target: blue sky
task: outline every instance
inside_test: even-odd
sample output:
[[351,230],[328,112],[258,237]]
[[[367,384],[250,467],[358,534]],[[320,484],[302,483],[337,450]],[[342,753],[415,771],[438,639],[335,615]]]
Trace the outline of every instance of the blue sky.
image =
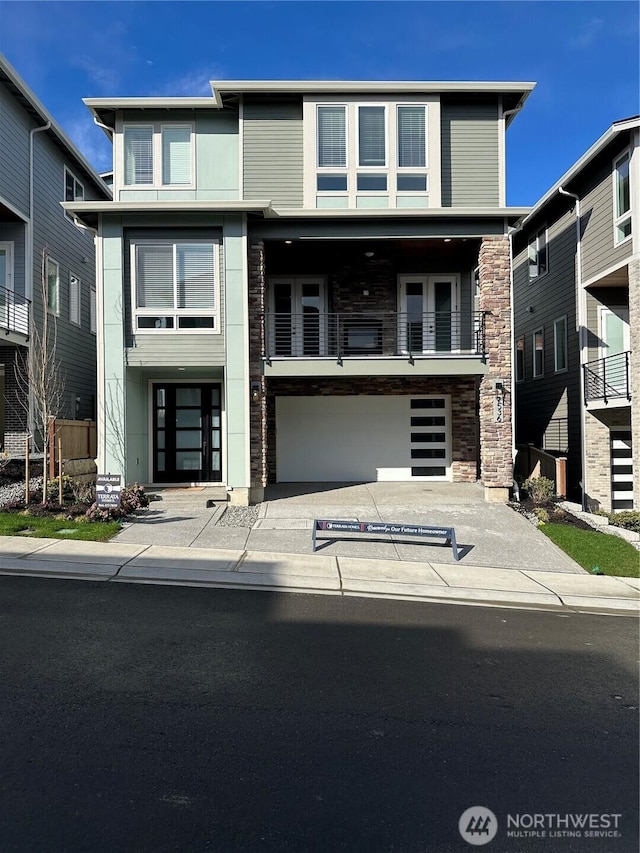
[[197,96],[210,94],[209,79],[352,79],[503,80],[537,81],[537,86],[507,134],[509,205],[532,205],[613,121],[640,113],[640,6],[636,0],[600,2],[489,2],[454,0],[447,2],[344,2],[340,0],[273,2],[101,2],[33,2],[0,0],[0,50],[99,171],[110,167],[110,145],[101,130],[93,126],[82,97],[183,95]]

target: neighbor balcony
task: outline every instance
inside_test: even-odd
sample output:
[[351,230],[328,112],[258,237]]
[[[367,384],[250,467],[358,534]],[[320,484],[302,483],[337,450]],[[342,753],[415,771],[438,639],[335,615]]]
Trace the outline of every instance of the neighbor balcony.
[[24,344],[29,335],[30,300],[4,287],[0,287],[0,328],[4,333],[4,337],[0,339],[8,342]]
[[438,375],[483,374],[486,370],[485,314],[481,312],[442,312],[408,313],[380,311],[332,313],[268,313],[263,316],[263,356],[266,375],[409,375],[413,374]]
[[612,401],[619,405],[627,405],[631,399],[631,354],[629,350],[621,353],[592,361],[584,365],[584,377],[585,403],[589,406],[607,405]]

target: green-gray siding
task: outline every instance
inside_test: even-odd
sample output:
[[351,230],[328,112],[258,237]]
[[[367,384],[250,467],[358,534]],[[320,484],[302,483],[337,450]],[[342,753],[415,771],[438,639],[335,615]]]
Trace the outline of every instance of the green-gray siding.
[[301,104],[258,104],[245,101],[243,109],[243,156],[244,198],[270,199],[276,207],[303,207],[303,128]]
[[442,102],[441,110],[442,207],[471,206],[498,206],[500,202],[500,174],[498,110],[497,103],[477,104],[460,104]]

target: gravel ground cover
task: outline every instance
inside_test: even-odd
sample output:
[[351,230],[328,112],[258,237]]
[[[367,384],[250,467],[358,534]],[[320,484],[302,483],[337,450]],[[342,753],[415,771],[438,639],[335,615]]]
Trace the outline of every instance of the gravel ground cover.
[[[12,481],[6,482],[0,486],[0,508],[17,501],[24,500],[24,481]],[[30,479],[30,489],[32,493],[37,492],[42,490],[43,481],[43,477],[34,477]]]
[[257,521],[259,508],[256,506],[243,507],[245,506],[228,506],[217,522],[216,526],[227,527],[233,527],[252,528]]

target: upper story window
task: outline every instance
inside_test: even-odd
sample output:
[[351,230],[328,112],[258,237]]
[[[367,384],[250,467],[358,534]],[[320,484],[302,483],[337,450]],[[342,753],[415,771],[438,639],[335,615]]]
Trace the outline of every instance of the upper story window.
[[50,257],[47,256],[45,266],[47,305],[48,311],[56,315],[60,315],[60,271],[59,264]]
[[[64,172],[64,180],[65,184],[64,191],[64,201],[84,201],[84,186],[75,176],[72,172],[65,167]],[[65,210],[65,214],[69,219],[73,220],[73,217]]]
[[193,133],[191,125],[175,124],[166,125],[156,123],[145,125],[125,125],[123,129],[124,161],[124,186],[169,187],[190,187],[193,182],[193,160],[194,156]]
[[528,248],[529,278],[533,280],[546,274],[548,270],[547,236],[546,229],[543,229],[538,232],[530,239]]
[[79,326],[81,325],[80,305],[81,301],[81,282],[79,278],[72,273],[70,273],[69,282],[69,319],[72,324]]
[[532,336],[533,348],[533,377],[536,378],[544,375],[544,332],[542,328],[535,331]]
[[310,151],[312,132],[315,146],[315,163],[307,166],[309,204],[318,207],[428,207],[429,178],[428,145],[428,103],[318,103],[308,102],[305,123],[305,133],[309,133],[306,151]]
[[217,245],[210,241],[186,240],[142,240],[132,244],[132,288],[135,330],[146,333],[168,331],[210,332],[219,330],[217,286]]
[[627,150],[623,155],[616,160],[614,166],[614,243],[619,244],[631,237],[632,227],[630,186],[630,154]]
[[567,318],[565,316],[554,320],[554,368],[556,372],[566,371],[567,367]]
[[516,381],[519,382],[525,379],[525,339],[523,335],[516,340]]

